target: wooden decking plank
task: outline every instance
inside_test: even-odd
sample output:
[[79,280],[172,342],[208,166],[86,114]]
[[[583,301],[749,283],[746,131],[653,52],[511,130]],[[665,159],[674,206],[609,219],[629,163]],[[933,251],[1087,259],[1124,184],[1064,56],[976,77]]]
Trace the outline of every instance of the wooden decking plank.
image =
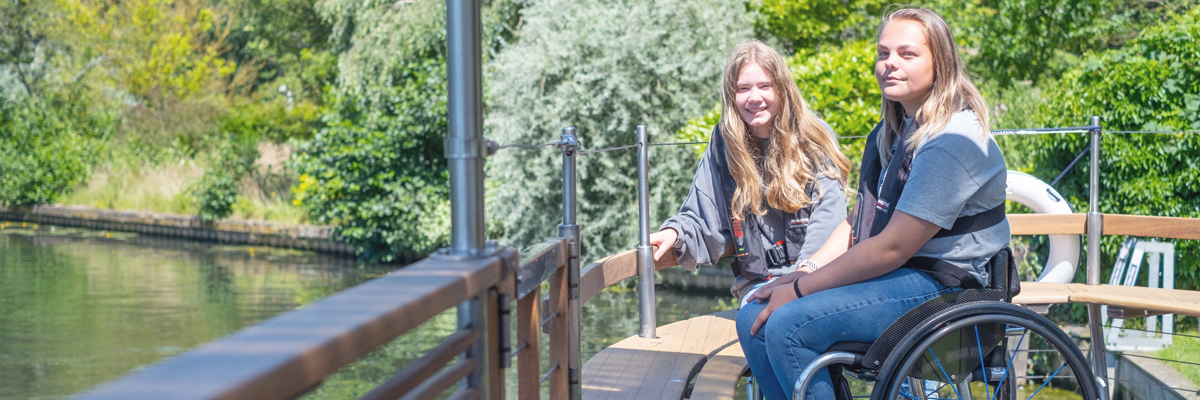
[[[590,384],[583,387],[584,397],[591,399],[611,399],[615,393],[620,399],[629,396],[642,385],[643,379],[655,360],[656,356],[668,346],[672,345],[679,346],[679,339],[668,335],[662,335],[655,339],[646,339],[635,336],[623,340],[600,352],[609,354],[602,365],[591,365],[590,359],[584,368],[585,374],[591,375]],[[690,325],[690,320],[684,320],[668,326]]]
[[635,336],[627,338],[600,352],[585,364],[583,372],[583,396],[589,400],[612,399],[624,400],[641,399],[678,399],[686,389],[688,381],[708,358],[737,341],[734,323],[735,309],[715,314],[701,316],[663,326],[657,329],[658,339],[645,339]]
[[[662,334],[661,337],[670,337],[672,345],[660,352],[655,352],[655,368],[649,368],[648,372],[642,377],[641,382],[632,398],[649,400],[653,399],[678,398],[679,396],[670,396],[666,394],[673,392],[682,394],[685,388],[687,375],[691,368],[703,361],[704,357],[695,353],[694,348],[703,343],[707,328],[703,317],[697,317],[688,320],[688,324]],[[683,380],[682,384],[677,382]]]
[[737,385],[747,368],[746,360],[739,343],[735,342],[723,349],[707,361],[695,380],[695,385],[692,390],[690,400],[733,400],[737,389]]

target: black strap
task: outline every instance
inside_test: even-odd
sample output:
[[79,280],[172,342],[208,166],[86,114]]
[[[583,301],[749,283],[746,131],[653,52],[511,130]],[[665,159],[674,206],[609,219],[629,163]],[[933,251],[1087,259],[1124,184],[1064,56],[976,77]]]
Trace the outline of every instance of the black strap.
[[929,275],[935,280],[941,284],[948,287],[958,287],[966,289],[982,289],[982,286],[975,277],[971,275],[964,269],[941,259],[926,257],[913,257],[906,262],[904,266],[922,271]]
[[1005,220],[1006,216],[1005,211],[1005,203],[1002,202],[999,206],[977,214],[957,218],[951,229],[943,229],[934,235],[934,238],[940,238],[961,235],[980,231],[996,225]]

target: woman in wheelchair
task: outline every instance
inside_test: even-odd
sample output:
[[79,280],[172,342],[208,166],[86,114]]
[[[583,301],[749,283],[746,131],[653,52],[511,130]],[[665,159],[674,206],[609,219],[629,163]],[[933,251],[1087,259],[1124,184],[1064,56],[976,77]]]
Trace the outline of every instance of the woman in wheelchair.
[[736,47],[725,68],[723,78],[722,115],[702,158],[688,196],[677,214],[663,223],[660,231],[650,236],[650,243],[659,247],[654,256],[656,260],[673,248],[679,266],[694,270],[697,264],[715,265],[733,242],[738,255],[732,266],[736,276],[732,291],[739,300],[770,279],[795,270],[795,260],[807,258],[823,244],[840,221],[846,218],[845,186],[851,162],[838,150],[831,128],[811,111],[801,95],[785,63],[776,51],[758,40]]
[[[959,289],[989,287],[989,261],[1008,246],[1011,231],[1004,215],[1006,164],[988,129],[988,109],[979,92],[966,76],[950,30],[943,18],[928,10],[902,9],[887,15],[879,30],[875,74],[882,93],[882,121],[871,131],[863,159],[857,201],[848,221],[842,221],[822,247],[800,269],[772,281],[755,292],[737,316],[737,332],[748,362],[761,391],[769,399],[789,399],[801,370],[837,342],[874,342],[892,323],[920,304]],[[808,398],[833,399],[834,388],[828,371],[820,371],[808,387]]]

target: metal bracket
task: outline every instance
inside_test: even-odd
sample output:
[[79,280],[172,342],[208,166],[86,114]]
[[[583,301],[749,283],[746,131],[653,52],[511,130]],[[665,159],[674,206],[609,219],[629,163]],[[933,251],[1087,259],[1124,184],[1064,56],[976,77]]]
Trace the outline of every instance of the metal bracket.
[[[434,253],[428,257],[435,258],[456,261],[494,256],[507,248],[500,246],[496,240],[487,240],[482,249],[471,249],[470,254],[453,254],[450,248],[446,247],[441,247]],[[506,272],[510,270],[506,264]],[[508,265],[508,260],[504,260]]]
[[556,143],[556,147],[559,147],[563,149],[564,155],[571,156],[577,151],[580,145],[577,136],[573,134],[575,133],[573,126],[570,129],[571,134],[562,134],[560,141]]
[[500,357],[501,367],[506,369],[511,367],[513,354],[511,342],[511,331],[510,327],[511,321],[511,295],[505,291],[498,294],[499,324]]
[[488,147],[485,140],[474,138],[448,138],[444,140],[445,152],[446,159],[470,159],[486,157]]

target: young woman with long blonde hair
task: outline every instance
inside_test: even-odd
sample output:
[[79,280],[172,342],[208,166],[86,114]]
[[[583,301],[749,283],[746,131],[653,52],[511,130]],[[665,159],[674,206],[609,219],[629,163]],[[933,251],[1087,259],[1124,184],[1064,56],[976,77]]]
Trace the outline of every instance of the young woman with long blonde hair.
[[769,280],[795,270],[797,261],[806,259],[820,247],[846,215],[845,187],[850,163],[838,150],[831,128],[814,114],[802,97],[784,61],[776,51],[758,40],[736,47],[724,71],[722,89],[722,115],[699,166],[689,194],[678,214],[666,221],[650,239],[651,244],[659,247],[655,254],[656,260],[673,248],[678,265],[694,270],[697,264],[715,265],[732,245],[736,255],[732,267],[737,277],[732,290],[739,299]]
[[[1006,251],[1010,233],[1004,210],[1007,165],[989,131],[986,103],[964,73],[950,29],[942,18],[929,10],[903,9],[890,13],[879,28],[875,74],[882,93],[882,120],[870,134],[863,159],[857,201],[850,221],[842,222],[811,260],[818,267],[788,274],[759,289],[738,313],[738,335],[752,371],[767,399],[789,399],[800,370],[835,342],[872,342],[894,321],[919,304],[953,290],[987,286],[989,264],[1006,258],[993,256]],[[832,378],[823,370],[809,386],[808,398],[833,398]]]

